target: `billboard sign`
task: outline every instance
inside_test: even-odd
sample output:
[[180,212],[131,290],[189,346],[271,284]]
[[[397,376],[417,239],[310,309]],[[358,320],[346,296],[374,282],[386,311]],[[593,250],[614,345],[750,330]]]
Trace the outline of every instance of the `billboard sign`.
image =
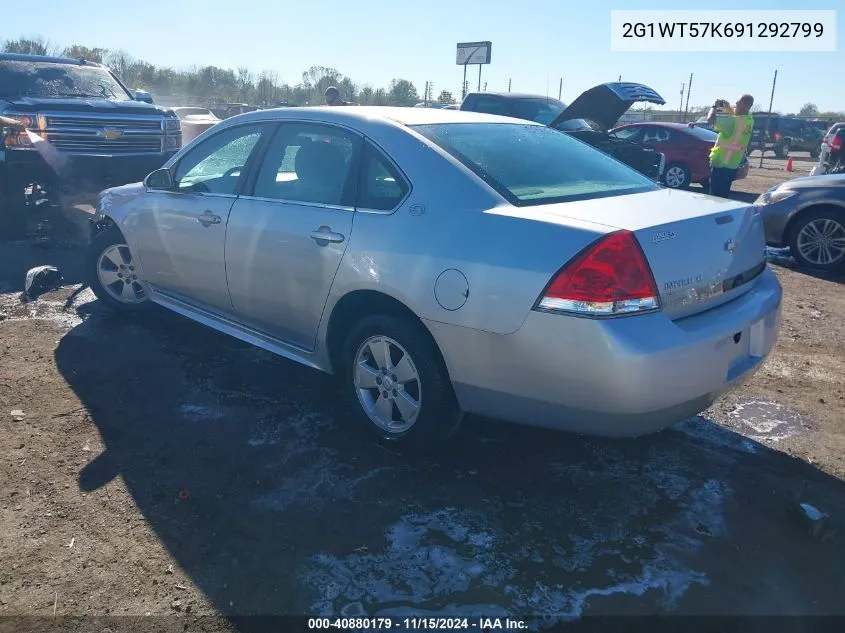
[[456,65],[478,65],[491,63],[491,53],[492,43],[488,41],[476,42],[457,43],[457,50]]

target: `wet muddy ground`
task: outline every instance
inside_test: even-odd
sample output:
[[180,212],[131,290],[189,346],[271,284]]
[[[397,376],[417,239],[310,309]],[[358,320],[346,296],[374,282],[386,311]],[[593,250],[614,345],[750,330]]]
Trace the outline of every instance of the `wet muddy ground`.
[[[844,532],[845,482],[845,296],[841,279],[824,279],[795,268],[787,254],[772,250],[770,260],[784,285],[786,299],[781,339],[773,356],[749,383],[701,415],[658,435],[634,440],[600,440],[469,418],[451,447],[439,455],[405,456],[368,441],[351,421],[333,380],[162,311],[136,320],[107,314],[80,284],[79,247],[43,248],[20,242],[0,249],[0,615],[165,615],[189,624],[202,615],[339,614],[475,614],[523,617],[542,627],[560,618],[599,614],[845,614]],[[28,304],[18,300],[25,269],[40,263],[58,263],[65,274],[65,286]],[[814,537],[794,512],[803,501],[831,515]]]

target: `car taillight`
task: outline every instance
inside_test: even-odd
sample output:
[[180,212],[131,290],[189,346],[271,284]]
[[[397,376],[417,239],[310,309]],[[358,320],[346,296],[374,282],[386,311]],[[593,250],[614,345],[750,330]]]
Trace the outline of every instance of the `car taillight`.
[[649,265],[641,248],[631,231],[621,230],[606,235],[589,246],[576,256],[557,273],[539,298],[535,307],[540,310],[601,317],[623,315],[656,310],[660,307],[657,287]]
[[841,150],[842,142],[842,137],[838,135],[836,135],[832,139],[830,144],[831,148],[837,151]]

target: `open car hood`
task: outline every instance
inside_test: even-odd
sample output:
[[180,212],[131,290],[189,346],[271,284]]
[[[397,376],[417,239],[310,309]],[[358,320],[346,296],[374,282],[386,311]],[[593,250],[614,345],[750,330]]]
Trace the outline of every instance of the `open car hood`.
[[598,85],[584,92],[577,98],[557,116],[550,126],[555,127],[564,121],[572,119],[585,119],[596,123],[604,130],[609,130],[616,124],[619,119],[635,102],[646,102],[662,105],[666,102],[656,91],[642,84],[623,82],[613,82]]

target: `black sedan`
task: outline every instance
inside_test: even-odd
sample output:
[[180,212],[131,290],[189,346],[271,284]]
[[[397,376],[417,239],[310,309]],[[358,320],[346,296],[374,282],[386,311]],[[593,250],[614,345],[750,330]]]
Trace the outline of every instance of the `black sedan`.
[[802,265],[826,271],[836,271],[845,270],[845,174],[835,174],[793,179],[774,186],[756,200],[754,204],[759,208],[765,224],[767,244],[774,247],[788,247],[792,256]]

